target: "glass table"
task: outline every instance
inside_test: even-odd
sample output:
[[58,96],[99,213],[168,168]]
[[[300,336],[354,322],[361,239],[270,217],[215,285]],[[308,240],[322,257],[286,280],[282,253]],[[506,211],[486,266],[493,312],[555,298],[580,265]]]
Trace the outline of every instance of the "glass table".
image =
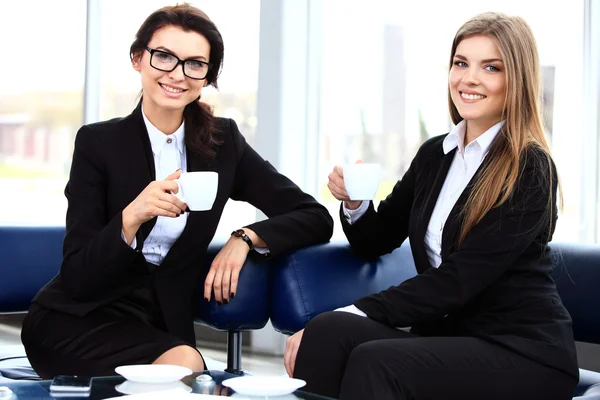
[[[89,395],[70,394],[60,396],[55,393],[51,393],[49,387],[52,381],[15,381],[8,384],[4,383],[0,386],[6,386],[13,391],[12,396],[0,397],[0,400],[34,400],[57,399],[80,400],[96,400],[124,396],[119,390],[133,394],[131,390],[136,392],[143,388],[143,384],[132,384],[119,375],[110,377],[93,377],[92,382],[92,388]],[[234,393],[231,389],[220,384],[224,380],[239,376],[221,371],[200,371],[184,378],[177,384],[181,386],[191,388],[192,393],[216,395],[242,399],[243,398],[255,400],[265,399],[274,400],[293,400],[297,399],[312,400],[321,400],[329,398],[309,393],[299,390],[290,395],[280,396],[259,397],[255,396],[249,397]],[[212,380],[205,381],[195,379],[200,375],[210,375]]]

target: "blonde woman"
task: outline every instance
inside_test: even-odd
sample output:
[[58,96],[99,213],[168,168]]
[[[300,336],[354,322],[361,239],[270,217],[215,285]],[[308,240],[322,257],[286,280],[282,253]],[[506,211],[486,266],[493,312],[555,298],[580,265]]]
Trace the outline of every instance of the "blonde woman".
[[[423,144],[407,172],[376,210],[370,202],[351,202],[345,190],[342,170],[337,166],[329,177],[329,188],[336,198],[343,201],[340,218],[351,246],[363,257],[376,257],[392,251],[409,237],[418,276],[383,291],[357,300],[353,305],[315,317],[306,328],[289,338],[284,359],[289,374],[307,380],[306,390],[343,399],[570,399],[579,376],[570,315],[564,307],[550,275],[552,268],[548,245],[555,227],[558,179],[543,130],[540,113],[540,73],[536,42],[524,19],[486,12],[471,19],[460,28],[452,44],[448,85],[450,113],[456,126],[449,134],[432,138]],[[396,328],[411,327],[410,333]]]

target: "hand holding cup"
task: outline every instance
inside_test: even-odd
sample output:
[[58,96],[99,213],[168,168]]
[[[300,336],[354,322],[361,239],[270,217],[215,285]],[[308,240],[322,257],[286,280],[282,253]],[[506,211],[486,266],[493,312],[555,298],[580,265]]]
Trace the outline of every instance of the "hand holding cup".
[[191,211],[205,211],[211,209],[215,201],[218,190],[218,173],[213,171],[195,171],[182,174],[174,181],[178,189],[174,194],[180,200],[186,203]]
[[163,181],[154,181],[147,185],[144,189],[122,212],[122,229],[126,239],[127,243],[131,243],[136,232],[143,223],[157,216],[170,217],[174,218],[180,215],[186,210],[187,206],[184,202],[171,193],[178,192],[178,187],[175,181],[182,174],[180,169],[171,174]]
[[344,166],[336,165],[333,170],[329,175],[328,187],[333,196],[337,199],[346,202],[345,205],[348,209],[355,209],[359,207],[363,200],[372,200],[376,193],[379,184],[381,172],[381,164],[365,164],[362,160],[358,160],[355,164],[348,164]]

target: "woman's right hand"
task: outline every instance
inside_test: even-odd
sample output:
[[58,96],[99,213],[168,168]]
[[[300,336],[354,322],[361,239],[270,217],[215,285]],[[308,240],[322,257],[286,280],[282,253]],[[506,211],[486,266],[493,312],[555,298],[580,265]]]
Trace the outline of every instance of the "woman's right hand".
[[[345,201],[345,205],[347,209],[353,210],[359,208],[363,201],[354,201],[350,200],[349,196],[346,190],[343,174],[343,167],[339,165],[336,165],[333,170],[328,177],[328,187],[333,196],[337,199],[341,201]],[[356,163],[363,163],[360,160]]]
[[123,230],[129,244],[141,224],[157,216],[176,217],[182,214],[187,209],[187,205],[171,193],[178,193],[178,184],[173,181],[181,176],[181,170],[178,170],[166,177],[164,181],[153,181],[124,209],[122,214],[123,224]]

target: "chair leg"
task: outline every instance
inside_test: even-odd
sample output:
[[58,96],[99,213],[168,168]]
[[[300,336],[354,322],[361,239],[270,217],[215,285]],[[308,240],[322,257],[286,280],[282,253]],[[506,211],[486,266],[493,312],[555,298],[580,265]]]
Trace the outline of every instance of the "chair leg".
[[241,367],[242,345],[242,332],[236,331],[228,331],[227,358],[227,367],[224,372],[227,372],[239,375],[245,374]]

